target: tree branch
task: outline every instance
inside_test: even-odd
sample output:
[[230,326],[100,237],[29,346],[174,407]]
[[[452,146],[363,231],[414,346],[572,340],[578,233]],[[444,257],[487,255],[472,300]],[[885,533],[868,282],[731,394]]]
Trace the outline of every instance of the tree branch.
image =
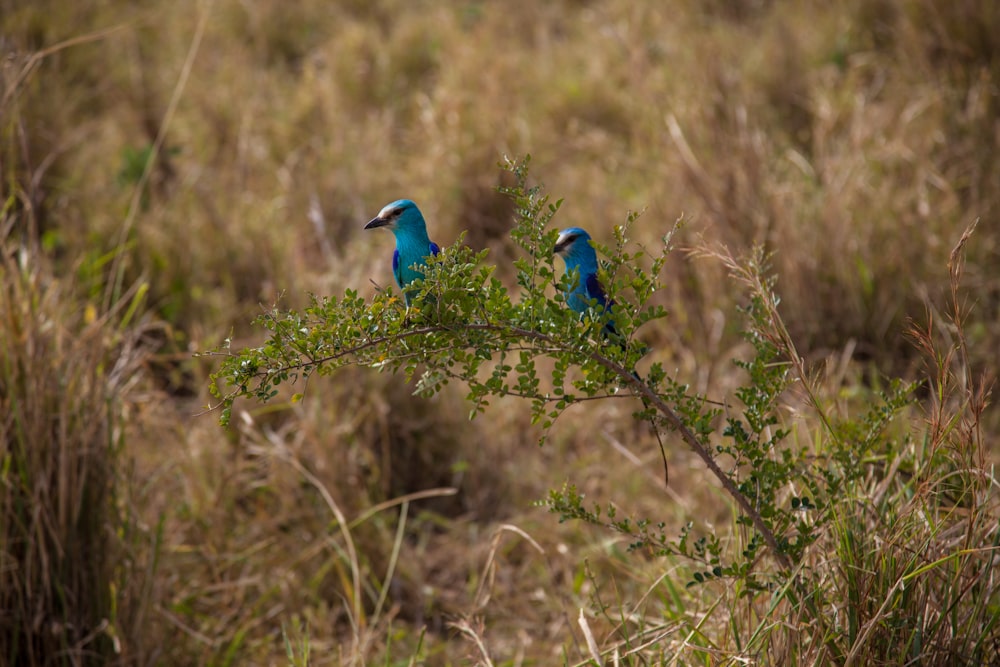
[[[718,465],[708,449],[672,408],[650,387],[621,365],[592,350],[581,354],[613,373],[638,396],[652,405],[679,434],[688,447],[701,458],[707,467],[720,482],[728,494],[733,498],[761,535],[781,566],[790,570],[793,564],[780,547],[776,537],[759,513],[731,479]],[[469,323],[458,327],[451,325],[430,325],[394,334],[377,337],[355,346],[324,357],[285,366],[282,371],[302,370],[312,366],[316,367],[358,354],[366,350],[386,344],[398,343],[406,339],[438,333],[453,333],[479,331],[544,343],[550,352],[571,352],[579,355],[581,351],[560,344],[548,335],[530,329],[492,323]],[[266,377],[270,373],[258,373],[258,377]]]

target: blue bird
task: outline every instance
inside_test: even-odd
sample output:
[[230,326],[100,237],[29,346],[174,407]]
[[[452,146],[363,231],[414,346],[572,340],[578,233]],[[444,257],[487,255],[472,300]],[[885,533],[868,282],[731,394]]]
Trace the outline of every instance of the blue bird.
[[406,304],[410,306],[411,296],[415,291],[408,288],[409,284],[416,279],[424,277],[422,272],[411,267],[415,265],[425,265],[427,256],[437,256],[440,250],[438,245],[430,241],[423,216],[414,202],[407,199],[400,199],[384,206],[377,216],[367,223],[363,229],[374,229],[380,227],[387,227],[394,233],[396,244],[392,264],[395,281],[402,291]]
[[[591,300],[595,302],[595,307],[600,308],[603,314],[608,312],[614,305],[614,301],[608,298],[598,278],[598,263],[595,250],[590,242],[592,237],[584,230],[576,226],[562,230],[559,234],[554,249],[555,254],[562,256],[565,264],[565,276],[570,285],[565,294],[567,306],[572,310],[583,315],[590,307]],[[609,319],[605,324],[602,332],[604,337],[620,346],[624,345],[613,320]],[[638,380],[642,380],[633,368],[629,373]]]
[[[591,243],[591,236],[584,230],[575,226],[562,230],[559,234],[554,249],[555,254],[562,256],[565,264],[565,275],[569,284],[565,295],[567,306],[572,310],[582,315],[589,309],[592,302],[605,313],[615,304],[608,298],[597,276],[599,267],[595,250]],[[616,329],[614,322],[609,319],[606,323],[603,330],[604,337],[620,346],[625,345]],[[664,482],[669,483],[669,474],[667,461],[661,437],[655,421],[650,421],[659,444],[664,466]],[[636,381],[644,382],[633,367],[629,372]],[[645,397],[640,396],[645,409],[649,411],[649,403]]]
[[[565,263],[565,275],[570,284],[565,295],[567,307],[581,315],[589,309],[592,300],[596,301],[596,307],[608,312],[614,302],[609,300],[598,278],[598,263],[595,250],[591,244],[591,236],[584,230],[576,226],[560,231],[553,251],[562,257]],[[613,320],[606,323],[604,330],[605,335],[618,336]]]

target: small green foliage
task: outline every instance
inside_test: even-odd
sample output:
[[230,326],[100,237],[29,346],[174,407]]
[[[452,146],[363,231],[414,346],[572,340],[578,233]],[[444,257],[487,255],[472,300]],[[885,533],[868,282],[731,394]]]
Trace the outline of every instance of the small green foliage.
[[308,628],[304,628],[301,618],[294,616],[290,628],[283,623],[281,629],[286,656],[290,667],[307,667],[310,662],[310,655],[311,649]]
[[[712,448],[711,441],[720,412],[654,364],[643,381],[631,372],[647,348],[635,335],[642,325],[667,317],[663,307],[649,302],[661,285],[660,274],[670,250],[671,233],[656,253],[630,249],[627,233],[639,214],[630,212],[624,224],[616,227],[614,248],[594,244],[603,261],[600,275],[615,306],[610,313],[595,307],[582,317],[564,306],[562,295],[575,276],[557,277],[552,251],[557,233],[553,222],[562,202],[551,202],[538,185],[528,187],[528,160],[504,162],[517,184],[502,191],[514,201],[517,222],[511,236],[524,253],[515,262],[520,292],[514,297],[484,263],[487,251],[476,252],[459,242],[427,260],[423,279],[414,282],[411,306],[382,291],[369,300],[348,289],[342,297],[314,297],[302,312],[273,309],[255,320],[271,334],[263,345],[233,353],[224,347],[222,367],[212,376],[212,393],[221,399],[221,423],[228,424],[234,399],[242,396],[264,402],[275,399],[282,386],[355,364],[405,375],[419,395],[432,396],[454,379],[467,385],[471,419],[484,412],[494,397],[517,396],[529,401],[532,421],[547,432],[569,405],[619,394],[623,388],[642,397],[644,409],[635,416],[677,432],[702,457],[741,507],[740,522],[753,530],[742,558],[724,562],[724,548],[712,534],[691,541],[687,531],[675,538],[665,535],[662,522],[619,516],[615,507],[586,509],[573,486],[551,494],[546,504],[564,520],[574,519],[604,526],[629,538],[629,549],[684,557],[700,564],[695,584],[719,577],[739,577],[750,591],[766,587],[755,579],[759,547],[766,543],[783,567],[798,560],[812,539],[803,516],[817,505],[797,497],[794,505],[785,495],[789,482],[807,473],[802,456],[782,444],[788,432],[777,426],[776,402],[789,383],[788,368],[778,360],[777,346],[763,331],[768,309],[758,294],[747,311],[751,325],[747,335],[757,352],[753,360],[738,362],[750,378],[735,394],[745,404],[740,416],[728,416],[723,443]],[[602,332],[613,317],[619,339],[607,345]],[[541,359],[551,360],[552,373],[544,378],[536,366]],[[822,491],[807,483],[810,497],[819,497]],[[730,461],[725,472],[713,461]]]
[[[636,215],[617,231],[619,248],[608,260],[609,293],[621,303],[611,314],[595,309],[582,320],[562,303],[563,286],[553,265],[552,247],[557,233],[551,223],[560,202],[551,203],[538,186],[527,188],[527,161],[508,161],[505,166],[517,177],[518,185],[503,191],[514,199],[519,221],[511,235],[526,254],[515,262],[520,293],[514,298],[485,263],[486,251],[477,252],[459,242],[428,259],[424,279],[413,282],[413,301],[409,309],[397,298],[380,291],[369,302],[350,289],[341,298],[314,296],[302,313],[274,308],[254,321],[270,334],[263,345],[234,353],[224,346],[214,352],[224,357],[221,367],[212,377],[211,393],[221,400],[221,422],[228,425],[233,401],[240,396],[266,402],[277,396],[280,385],[306,379],[314,373],[329,374],[348,365],[369,366],[383,371],[400,372],[409,380],[421,369],[415,392],[428,397],[456,378],[467,384],[472,418],[486,410],[490,397],[519,396],[530,401],[533,421],[548,429],[565,409],[576,402],[617,393],[646,347],[634,337],[636,328],[666,315],[661,306],[647,303],[658,286],[658,274],[641,268],[642,252],[625,253],[625,234]],[[613,316],[621,333],[621,345],[600,345],[602,328]],[[536,365],[544,357],[555,364],[550,381],[543,382]],[[661,257],[653,262],[657,273],[664,263]],[[629,289],[634,301],[625,299]],[[484,379],[479,371],[489,369]]]
[[[560,200],[552,203],[539,186],[528,186],[528,160],[505,162],[517,185],[502,190],[514,201],[517,223],[511,235],[524,254],[514,261],[519,292],[512,294],[485,263],[486,255],[459,242],[427,260],[423,279],[414,282],[410,305],[382,290],[369,299],[350,289],[341,297],[313,297],[301,312],[272,309],[255,320],[270,335],[263,345],[234,352],[226,345],[215,352],[224,359],[212,379],[212,394],[221,400],[221,422],[228,425],[234,400],[243,397],[265,402],[274,399],[284,386],[354,365],[403,374],[420,396],[432,396],[453,380],[466,385],[471,419],[485,412],[492,399],[515,395],[529,402],[532,422],[542,427],[542,440],[569,405],[622,394],[640,397],[644,406],[634,417],[677,434],[715,476],[735,503],[739,539],[723,538],[710,527],[691,521],[675,534],[661,521],[623,513],[613,501],[589,504],[571,483],[550,492],[543,504],[562,521],[581,521],[624,537],[629,551],[686,562],[689,589],[725,580],[738,598],[771,607],[785,600],[819,627],[833,656],[845,655],[824,612],[833,604],[813,569],[817,556],[809,549],[844,521],[835,511],[846,494],[855,493],[875,466],[899,457],[907,439],[893,436],[896,417],[911,403],[912,387],[896,382],[874,396],[862,418],[837,420],[826,415],[778,312],[779,301],[764,253],[757,251],[744,260],[721,257],[748,290],[744,336],[753,351],[751,358],[734,360],[746,377],[724,412],[652,363],[644,379],[632,371],[648,348],[636,337],[640,327],[668,316],[661,306],[651,303],[671,244],[669,233],[658,251],[630,250],[628,231],[639,215],[632,212],[616,231],[614,248],[594,244],[603,261],[599,274],[615,306],[610,311],[594,306],[582,316],[565,307],[562,295],[576,276],[561,276],[552,262]],[[802,391],[820,417],[819,447],[802,447],[779,410],[792,389]],[[955,481],[941,493],[965,500],[969,483]],[[948,462],[940,447],[928,455],[933,466]],[[608,342],[603,330],[613,317],[618,339]],[[853,553],[850,532],[844,530],[843,551]],[[541,372],[538,365],[544,359],[552,372]]]

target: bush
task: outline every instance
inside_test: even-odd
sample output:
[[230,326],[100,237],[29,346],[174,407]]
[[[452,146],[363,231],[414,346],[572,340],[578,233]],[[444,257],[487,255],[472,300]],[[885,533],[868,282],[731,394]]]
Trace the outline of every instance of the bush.
[[[668,235],[659,254],[628,251],[628,223],[616,229],[616,248],[597,247],[608,257],[604,281],[617,305],[610,314],[595,310],[581,320],[561,302],[565,284],[553,268],[551,223],[560,209],[536,188],[527,188],[527,163],[510,162],[518,184],[509,190],[519,217],[512,236],[526,254],[515,262],[522,293],[513,295],[481,263],[485,255],[456,244],[432,261],[412,308],[383,292],[369,302],[350,290],[341,298],[317,298],[303,313],[273,310],[257,320],[272,333],[264,346],[227,353],[214,379],[225,425],[236,397],[272,400],[281,385],[355,365],[397,371],[416,382],[416,392],[429,397],[454,380],[467,385],[472,418],[485,411],[496,397],[517,396],[530,402],[534,418],[547,432],[571,404],[627,394],[643,399],[634,417],[675,433],[704,462],[729,497],[736,513],[737,541],[692,520],[677,536],[668,533],[662,520],[622,516],[615,501],[590,505],[572,485],[551,492],[547,504],[562,519],[579,519],[627,536],[630,550],[683,561],[689,588],[721,583],[728,589],[733,621],[715,643],[735,643],[746,658],[774,662],[886,663],[901,655],[927,657],[934,663],[979,664],[994,652],[1000,616],[998,590],[983,579],[992,567],[996,520],[998,509],[979,428],[989,385],[966,375],[967,351],[961,338],[964,313],[956,309],[951,322],[960,335],[952,355],[936,356],[929,381],[942,404],[923,430],[900,421],[910,406],[913,386],[896,381],[865,397],[860,415],[838,414],[797,351],[777,308],[779,300],[762,252],[740,261],[721,249],[705,253],[722,262],[748,293],[745,334],[756,356],[736,363],[745,371],[745,384],[734,393],[740,404],[721,408],[668,377],[656,362],[644,379],[631,371],[646,349],[635,337],[640,326],[667,315],[651,302],[671,243]],[[781,417],[781,404],[793,390],[815,419],[791,424]],[[971,228],[952,256],[954,301],[957,305],[962,253]],[[621,335],[621,346],[600,342],[609,316]],[[932,331],[914,332],[919,344],[931,354],[940,348]],[[551,379],[541,376],[541,359],[551,361]]]

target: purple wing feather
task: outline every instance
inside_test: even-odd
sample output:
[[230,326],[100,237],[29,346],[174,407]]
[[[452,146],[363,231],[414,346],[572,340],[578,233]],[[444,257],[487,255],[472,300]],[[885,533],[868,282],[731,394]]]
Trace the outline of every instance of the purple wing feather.
[[398,249],[394,251],[392,262],[393,273],[396,281],[398,285],[402,286],[402,279],[400,265],[400,258]]
[[[614,305],[613,301],[609,301],[596,275],[591,273],[587,278],[586,283],[586,287],[589,298],[595,299],[600,305],[607,309]],[[605,324],[605,332],[616,335],[617,331],[614,322],[610,320]]]
[[607,306],[607,299],[604,290],[595,274],[587,275],[586,284],[587,293],[589,298],[596,299],[599,304],[603,306]]

